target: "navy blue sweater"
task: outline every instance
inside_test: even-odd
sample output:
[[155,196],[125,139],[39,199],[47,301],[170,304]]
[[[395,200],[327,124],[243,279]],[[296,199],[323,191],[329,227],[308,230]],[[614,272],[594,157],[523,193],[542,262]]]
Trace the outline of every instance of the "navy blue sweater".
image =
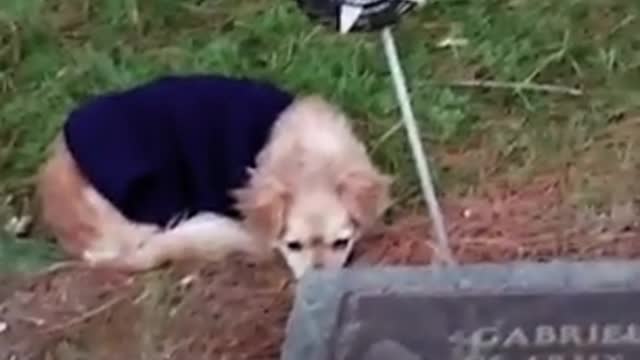
[[164,226],[176,215],[201,211],[210,211],[237,217],[229,191],[244,185],[248,179],[247,168],[253,166],[257,154],[266,143],[271,128],[278,116],[293,100],[293,96],[267,83],[212,75],[187,75],[163,77],[124,91],[113,92],[92,98],[71,112],[63,129],[68,147],[83,174],[94,187],[129,219]]

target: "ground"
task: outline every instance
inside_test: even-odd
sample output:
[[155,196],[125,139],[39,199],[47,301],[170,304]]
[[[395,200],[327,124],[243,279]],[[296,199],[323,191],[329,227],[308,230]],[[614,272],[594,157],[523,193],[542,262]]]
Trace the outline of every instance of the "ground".
[[[492,0],[488,1],[436,1],[405,19],[395,32],[427,150],[433,163],[456,259],[465,262],[563,258],[636,257],[640,251],[637,215],[640,121],[640,3],[633,1],[576,0],[562,1]],[[394,204],[385,223],[360,244],[352,266],[379,264],[425,264],[441,256],[432,240],[380,42],[376,34],[341,36],[311,23],[298,11],[293,0],[158,0],[151,2],[131,0],[4,0],[0,6],[0,223],[6,225],[33,215],[32,176],[68,110],[77,102],[97,92],[121,88],[166,72],[222,72],[270,79],[296,92],[318,92],[346,108],[377,163],[395,176]],[[219,264],[179,264],[168,269],[134,277],[94,271],[57,263],[65,260],[45,232],[34,226],[17,235],[13,225],[0,232],[0,265],[3,272],[0,290],[0,358],[31,359],[201,358],[226,359],[276,359],[294,286],[279,258],[265,264],[234,258]]]

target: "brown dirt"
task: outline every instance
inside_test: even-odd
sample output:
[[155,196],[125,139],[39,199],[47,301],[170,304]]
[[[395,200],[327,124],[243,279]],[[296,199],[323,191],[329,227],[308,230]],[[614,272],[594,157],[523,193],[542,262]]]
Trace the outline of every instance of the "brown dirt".
[[[69,268],[3,283],[0,292],[0,321],[7,324],[6,330],[0,332],[0,359],[93,359],[239,359],[277,359],[287,315],[291,305],[293,288],[284,265],[278,261],[257,264],[240,258],[231,258],[223,263],[203,265],[176,265],[170,269],[132,278],[93,270]],[[605,214],[579,210],[562,204],[564,185],[556,176],[538,177],[526,186],[497,184],[473,195],[445,199],[444,204],[453,250],[459,262],[501,262],[523,259],[539,261],[563,257],[577,260],[609,256],[627,258],[640,254],[640,228],[636,222],[637,212],[632,204],[618,205]],[[437,252],[430,239],[429,223],[419,215],[409,213],[393,224],[382,228],[359,245],[353,266],[379,264],[428,264]]]

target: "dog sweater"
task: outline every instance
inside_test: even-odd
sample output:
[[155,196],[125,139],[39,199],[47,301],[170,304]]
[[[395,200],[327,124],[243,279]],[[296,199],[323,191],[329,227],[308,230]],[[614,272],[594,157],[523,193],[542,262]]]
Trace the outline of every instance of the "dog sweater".
[[272,127],[279,115],[293,100],[293,96],[269,83],[214,75],[184,75],[162,77],[130,89],[112,92],[94,97],[73,110],[68,117],[63,130],[68,149],[86,179],[128,219],[165,226],[177,216],[206,211],[237,217],[230,190],[243,186],[248,179],[248,168],[254,166],[256,157],[266,143]]

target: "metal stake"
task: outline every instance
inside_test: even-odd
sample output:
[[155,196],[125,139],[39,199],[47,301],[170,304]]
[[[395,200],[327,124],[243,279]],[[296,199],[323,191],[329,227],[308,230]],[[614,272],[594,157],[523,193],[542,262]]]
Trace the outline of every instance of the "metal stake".
[[400,62],[392,32],[390,27],[387,27],[382,30],[382,41],[384,45],[385,53],[392,76],[397,97],[400,107],[404,124],[406,129],[420,181],[424,199],[428,207],[433,222],[433,226],[436,238],[441,249],[441,256],[437,257],[444,261],[448,265],[454,265],[455,261],[450,249],[443,216],[434,188],[433,181],[420,137],[418,128],[412,108],[406,82]]

